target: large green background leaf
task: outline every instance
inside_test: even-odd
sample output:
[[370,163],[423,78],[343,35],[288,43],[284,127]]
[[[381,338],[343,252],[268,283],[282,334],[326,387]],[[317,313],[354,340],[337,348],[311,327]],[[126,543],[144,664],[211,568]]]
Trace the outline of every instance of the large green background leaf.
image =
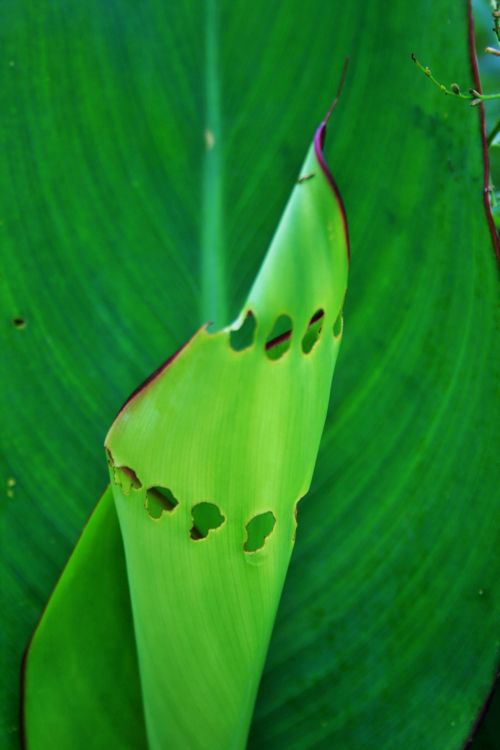
[[[495,263],[482,202],[482,159],[476,112],[438,94],[410,63],[410,51],[439,66],[444,80],[470,80],[465,4],[423,1],[415,8],[400,0],[382,17],[380,2],[329,3],[220,3],[92,1],[60,5],[44,0],[27,6],[6,0],[0,9],[1,65],[2,205],[0,230],[6,263],[2,276],[2,413],[5,419],[2,588],[5,598],[5,747],[16,747],[19,665],[27,640],[84,521],[107,479],[101,444],[106,430],[125,395],[209,316],[222,320],[236,312],[260,263],[312,133],[332,98],[344,54],[353,57],[329,144],[330,159],[349,214],[353,256],[344,340],[333,399],[311,496],[301,507],[297,544],[260,693],[250,742],[253,747],[368,747],[460,748],[492,680],[498,645],[499,536],[494,465],[494,380],[498,375],[498,339],[494,340]],[[216,139],[207,159],[206,130]],[[17,329],[10,321],[22,315],[28,325]]]

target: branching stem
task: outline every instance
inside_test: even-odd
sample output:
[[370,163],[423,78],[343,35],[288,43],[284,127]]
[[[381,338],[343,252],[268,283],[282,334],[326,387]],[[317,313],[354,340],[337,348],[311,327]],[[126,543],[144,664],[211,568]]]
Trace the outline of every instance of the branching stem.
[[488,94],[483,94],[472,88],[466,93],[462,93],[458,84],[454,83],[447,87],[434,77],[429,67],[423,65],[412,52],[412,59],[420,70],[446,95],[450,95],[464,100],[469,101],[471,106],[475,106],[481,102],[491,100],[500,99],[500,93]]

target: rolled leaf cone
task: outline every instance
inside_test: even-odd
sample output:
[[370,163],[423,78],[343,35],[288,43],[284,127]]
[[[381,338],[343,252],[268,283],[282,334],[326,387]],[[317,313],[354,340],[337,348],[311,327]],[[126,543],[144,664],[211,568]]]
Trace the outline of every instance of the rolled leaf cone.
[[105,438],[112,488],[125,548],[148,738],[150,748],[244,748],[270,637],[295,538],[297,504],[309,489],[328,406],[333,372],[342,336],[342,312],[348,272],[348,238],[343,204],[321,153],[327,125],[325,120],[318,129],[266,257],[241,313],[232,325],[213,333],[207,324],[126,402]]

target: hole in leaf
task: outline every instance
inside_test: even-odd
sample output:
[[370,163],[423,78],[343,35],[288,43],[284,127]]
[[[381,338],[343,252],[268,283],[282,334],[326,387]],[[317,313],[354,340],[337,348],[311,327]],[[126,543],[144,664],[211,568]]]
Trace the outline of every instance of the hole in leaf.
[[312,316],[307,330],[302,340],[302,349],[304,353],[308,354],[317,342],[322,330],[324,312],[321,308]]
[[158,519],[164,511],[168,512],[172,512],[178,504],[177,500],[168,488],[158,487],[152,487],[147,490],[146,499],[146,508],[150,516],[155,519]]
[[264,545],[267,538],[272,532],[276,523],[276,519],[271,510],[253,517],[246,526],[247,534],[247,539],[244,544],[244,550],[247,552],[253,552],[261,549]]
[[250,347],[253,343],[255,331],[257,323],[255,317],[251,311],[249,311],[243,323],[238,330],[230,331],[229,339],[231,348],[236,351],[241,351]]
[[334,323],[333,328],[333,334],[335,338],[338,338],[342,332],[343,325],[342,310],[341,310],[338,315]]
[[141,488],[142,484],[135,471],[128,467],[124,466],[116,467],[112,465],[113,474],[115,482],[123,490],[124,494],[128,494],[131,489],[137,490]]
[[271,332],[266,340],[265,349],[266,354],[269,359],[276,360],[280,358],[287,352],[290,347],[293,325],[291,318],[287,315],[280,315],[276,321]]
[[192,507],[192,511],[193,525],[190,531],[190,535],[192,539],[197,540],[203,539],[207,537],[210,531],[216,529],[222,525],[225,520],[225,518],[215,504],[207,502],[201,502]]
[[18,329],[23,329],[25,328],[27,324],[25,319],[21,317],[15,317],[12,321],[13,326]]

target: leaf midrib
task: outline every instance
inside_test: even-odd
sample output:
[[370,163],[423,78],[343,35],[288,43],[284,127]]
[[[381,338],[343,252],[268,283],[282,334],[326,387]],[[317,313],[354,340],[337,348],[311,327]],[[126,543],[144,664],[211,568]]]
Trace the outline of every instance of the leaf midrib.
[[201,243],[201,273],[202,283],[201,306],[201,318],[203,322],[212,322],[218,325],[227,323],[227,301],[223,227],[223,184],[221,146],[222,141],[220,95],[220,82],[218,52],[218,18],[216,0],[206,0],[205,47],[205,128],[204,135],[205,145],[203,165],[203,171]]

